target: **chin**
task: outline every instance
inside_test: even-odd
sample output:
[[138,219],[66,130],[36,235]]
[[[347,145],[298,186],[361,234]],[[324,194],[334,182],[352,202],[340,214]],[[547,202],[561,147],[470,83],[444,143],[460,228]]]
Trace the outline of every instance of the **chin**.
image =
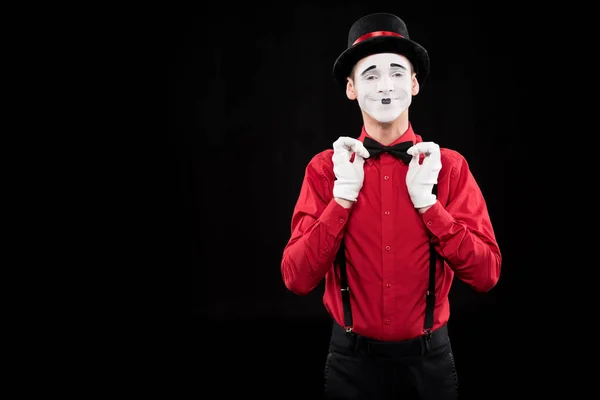
[[[375,122],[384,124],[391,123],[398,119],[403,112],[396,110],[372,110],[367,111],[367,110],[361,107],[362,115],[363,113],[363,118],[367,117],[371,119]],[[382,111],[384,112],[377,112]]]
[[391,123],[398,119],[398,117],[401,115],[395,113],[391,115],[381,115],[377,117],[371,116],[374,119],[378,122],[381,123]]

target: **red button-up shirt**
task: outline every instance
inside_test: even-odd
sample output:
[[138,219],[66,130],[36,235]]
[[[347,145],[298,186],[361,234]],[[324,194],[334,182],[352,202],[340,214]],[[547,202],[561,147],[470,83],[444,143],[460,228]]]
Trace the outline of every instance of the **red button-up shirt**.
[[[334,261],[343,236],[344,242],[354,332],[380,340],[402,340],[422,335],[425,321],[425,296],[428,284],[430,237],[439,255],[436,273],[436,299],[433,330],[448,322],[449,314],[448,295],[454,275],[479,292],[489,291],[498,282],[501,266],[501,255],[483,196],[463,156],[454,150],[441,148],[442,168],[438,177],[438,201],[422,215],[413,207],[405,182],[408,165],[385,152],[375,159],[367,158],[364,164],[364,184],[352,209],[345,209],[334,200],[332,194],[335,177],[333,172],[332,149],[326,150],[313,157],[307,166],[298,200],[294,209],[291,223],[292,233],[283,253],[281,271],[284,283],[289,290],[300,295],[310,293],[325,277],[324,305],[334,320],[345,327],[338,268],[334,268]],[[404,141],[422,142],[410,127],[394,144]],[[359,141],[368,136],[363,126]]]

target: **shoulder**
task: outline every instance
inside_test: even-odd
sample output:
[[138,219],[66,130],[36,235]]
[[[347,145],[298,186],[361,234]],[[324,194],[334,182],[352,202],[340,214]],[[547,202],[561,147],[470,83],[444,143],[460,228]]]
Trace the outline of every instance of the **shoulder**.
[[466,163],[466,159],[461,153],[456,150],[444,147],[440,147],[441,160],[443,164],[445,163],[452,166],[460,166]]
[[333,176],[333,163],[332,159],[333,153],[333,149],[326,149],[314,155],[309,161],[306,167],[306,173],[314,175],[317,174],[324,178],[331,176]]
[[[447,147],[443,147],[443,146],[436,142],[435,143],[439,145],[442,164],[447,167],[452,167],[456,166],[458,167],[466,163],[466,159],[461,153],[456,150]],[[421,142],[425,141],[421,135],[415,134],[416,138],[417,138],[417,142]]]
[[469,165],[465,157],[458,151],[450,148],[440,147],[440,153],[441,157],[442,169],[446,169],[445,174],[452,178],[469,175],[471,173]]

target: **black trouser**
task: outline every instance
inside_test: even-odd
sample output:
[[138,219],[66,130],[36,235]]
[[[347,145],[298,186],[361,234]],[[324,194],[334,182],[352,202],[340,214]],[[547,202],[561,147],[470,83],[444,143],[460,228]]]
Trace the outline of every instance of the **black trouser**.
[[325,399],[367,399],[372,400],[385,399],[454,400],[458,398],[458,382],[451,345],[446,325],[433,332],[428,346],[423,337],[399,342],[382,342],[365,338],[353,333],[348,334],[342,327],[334,322],[330,345],[325,368]]

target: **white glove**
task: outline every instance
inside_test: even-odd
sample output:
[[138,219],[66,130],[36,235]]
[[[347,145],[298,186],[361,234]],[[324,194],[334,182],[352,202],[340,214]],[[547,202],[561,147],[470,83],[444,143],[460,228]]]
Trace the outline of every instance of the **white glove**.
[[[436,143],[430,142],[420,142],[408,149],[407,153],[413,156],[409,166],[406,178],[407,188],[412,202],[415,208],[421,208],[431,206],[437,201],[437,197],[432,192],[434,184],[437,184],[438,174],[442,167],[440,149]],[[425,154],[422,164],[419,164],[419,154]]]
[[[332,157],[334,173],[336,177],[333,190],[333,196],[339,198],[351,201],[356,201],[360,190],[362,188],[364,177],[364,172],[363,167],[364,163],[364,159],[369,157],[370,155],[361,141],[350,137],[339,137],[333,144],[333,148],[334,152]],[[350,161],[352,153],[356,153],[353,162]]]

